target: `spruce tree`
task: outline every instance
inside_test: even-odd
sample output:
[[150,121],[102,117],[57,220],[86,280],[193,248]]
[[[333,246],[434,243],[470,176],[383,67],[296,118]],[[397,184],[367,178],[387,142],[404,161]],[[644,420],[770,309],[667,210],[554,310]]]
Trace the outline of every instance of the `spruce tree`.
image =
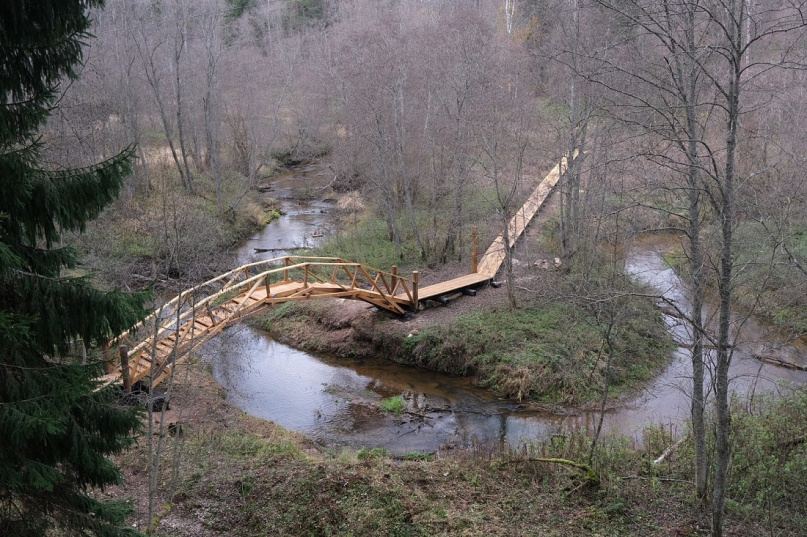
[[109,536],[137,534],[122,526],[127,507],[121,502],[104,502],[94,498],[95,490],[121,481],[120,472],[108,458],[133,443],[140,421],[137,413],[114,406],[115,388],[99,390],[100,363],[82,364],[68,356],[72,345],[97,346],[144,318],[144,296],[95,290],[87,279],[63,277],[62,270],[76,265],[76,254],[71,248],[58,246],[63,231],[80,232],[117,196],[131,167],[132,147],[101,163],[84,169],[60,169],[41,164],[39,132],[55,105],[60,82],[74,77],[82,59],[82,47],[89,36],[90,10],[102,6],[104,0],[1,0],[0,5],[0,536],[33,536],[53,533]]

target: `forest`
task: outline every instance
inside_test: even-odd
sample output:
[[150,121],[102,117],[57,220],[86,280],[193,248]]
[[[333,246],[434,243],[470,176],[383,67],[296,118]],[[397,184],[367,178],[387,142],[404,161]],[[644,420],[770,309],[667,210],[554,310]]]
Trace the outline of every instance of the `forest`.
[[[807,121],[807,3],[782,0],[95,0],[40,12],[16,0],[0,11],[2,64],[0,142],[0,405],[0,433],[14,442],[0,449],[0,533],[11,535],[218,535],[237,534],[342,535],[800,535],[807,516],[801,501],[807,477],[804,388],[745,399],[733,393],[732,362],[750,318],[767,324],[798,353],[783,366],[807,371]],[[278,179],[316,162],[324,186],[298,186],[294,195],[330,202],[328,230],[315,255],[331,255],[382,268],[426,269],[437,275],[461,273],[471,263],[473,233],[484,246],[502,231],[540,179],[561,161],[568,164],[527,246],[506,247],[500,299],[482,311],[436,319],[422,332],[388,328],[398,320],[339,319],[333,308],[300,304],[261,317],[255,324],[302,347],[354,356],[365,348],[410,365],[473,378],[501,398],[567,409],[597,409],[599,424],[517,450],[461,450],[442,458],[430,453],[399,459],[371,446],[349,455],[318,451],[309,440],[230,408],[200,358],[189,361],[212,409],[206,423],[169,434],[146,412],[118,408],[113,391],[94,388],[106,344],[167,298],[234,267],[233,249],[280,214],[280,204],[265,194]],[[688,423],[678,432],[650,422],[640,442],[602,433],[603,417],[662,370],[675,346],[687,353]],[[624,260],[631,243],[649,236],[674,240],[663,259],[684,283],[688,307],[628,276]],[[311,325],[334,333],[352,322],[352,339],[338,347],[311,341]],[[686,330],[686,341],[673,343],[665,331],[672,318]],[[558,262],[545,272],[525,266],[535,255]],[[176,401],[195,391],[176,380]],[[61,41],[39,36],[50,27]],[[36,464],[18,455],[30,449]]]

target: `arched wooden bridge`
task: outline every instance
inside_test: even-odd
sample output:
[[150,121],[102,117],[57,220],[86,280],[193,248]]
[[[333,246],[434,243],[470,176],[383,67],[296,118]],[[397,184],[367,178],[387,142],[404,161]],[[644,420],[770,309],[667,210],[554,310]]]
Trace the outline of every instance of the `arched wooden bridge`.
[[[337,258],[288,256],[247,264],[185,291],[167,303],[131,330],[115,338],[110,345],[107,374],[102,379],[104,385],[122,380],[126,391],[139,380],[155,386],[170,376],[177,365],[181,364],[191,352],[226,328],[279,303],[320,298],[342,298],[363,301],[397,314],[418,310],[421,302],[487,283],[494,278],[505,258],[503,235],[499,235],[479,260],[473,254],[472,271],[467,275],[420,289],[418,270],[408,277],[398,274],[395,266],[388,272]],[[510,222],[508,235],[512,246],[541,207],[558,181],[566,165],[565,157],[539,184]]]

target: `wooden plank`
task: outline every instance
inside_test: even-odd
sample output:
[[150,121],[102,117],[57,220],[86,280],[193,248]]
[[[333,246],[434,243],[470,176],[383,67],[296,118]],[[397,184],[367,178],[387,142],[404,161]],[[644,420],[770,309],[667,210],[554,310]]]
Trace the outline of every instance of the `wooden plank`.
[[[455,292],[471,286],[481,284],[487,282],[491,279],[488,275],[478,273],[476,274],[470,274],[454,279],[429,286],[423,287],[419,289],[418,297],[420,301]],[[395,298],[402,299],[406,299],[405,295],[399,295]]]
[[[562,172],[566,166],[566,158],[564,157],[537,186],[522,206],[511,219],[508,225],[509,244],[511,248],[524,231],[532,219],[545,202],[547,198],[559,180]],[[503,233],[497,236],[478,264],[477,272],[486,275],[491,279],[495,276],[505,259],[505,243]]]

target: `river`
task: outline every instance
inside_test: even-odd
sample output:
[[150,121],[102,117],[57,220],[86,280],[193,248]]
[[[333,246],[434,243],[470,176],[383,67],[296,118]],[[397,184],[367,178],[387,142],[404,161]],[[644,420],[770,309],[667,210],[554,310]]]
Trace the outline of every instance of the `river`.
[[[533,405],[498,399],[489,392],[475,387],[471,379],[455,377],[399,365],[385,359],[361,360],[313,355],[278,343],[262,332],[244,324],[232,327],[206,345],[201,354],[214,364],[214,375],[227,392],[229,401],[244,411],[304,434],[323,447],[382,447],[394,454],[505,444],[514,447],[526,442],[596,426],[599,412],[565,409],[548,412]],[[605,414],[603,430],[625,434],[641,442],[641,431],[647,424],[660,424],[680,431],[688,415],[691,386],[691,367],[687,350],[683,346],[674,352],[669,365],[637,396]],[[285,255],[277,248],[315,246],[330,205],[323,201],[300,202],[289,198],[300,181],[315,181],[323,172],[311,167],[275,184],[273,196],[283,200],[284,216],[247,241],[236,256],[241,263]],[[807,383],[807,373],[760,363],[751,356],[763,346],[793,361],[804,360],[805,350],[782,341],[776,333],[751,319],[744,324],[739,339],[746,342],[735,350],[731,371],[733,391],[746,399],[766,391],[782,392]],[[626,268],[632,275],[646,282],[685,312],[689,304],[683,287],[675,272],[667,267],[662,257],[676,239],[671,236],[645,236],[627,249]],[[395,415],[379,411],[378,404],[383,398],[402,394],[408,406],[406,413]],[[667,325],[677,341],[685,345],[688,339],[685,327],[674,316],[666,316]],[[255,254],[256,249],[272,251]]]

